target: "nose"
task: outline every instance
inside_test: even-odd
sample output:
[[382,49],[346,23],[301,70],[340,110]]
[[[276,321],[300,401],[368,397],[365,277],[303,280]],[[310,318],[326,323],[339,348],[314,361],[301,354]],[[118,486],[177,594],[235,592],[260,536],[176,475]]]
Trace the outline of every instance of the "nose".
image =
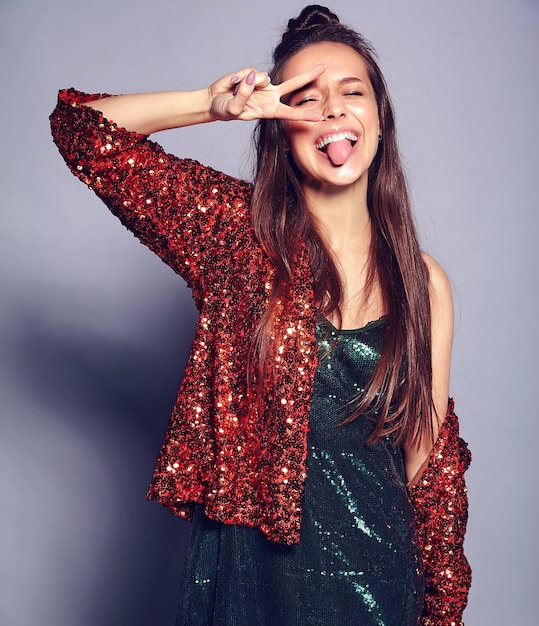
[[344,108],[343,104],[337,96],[333,95],[329,95],[326,100],[323,113],[325,119],[335,119],[339,117],[345,117],[346,114]]

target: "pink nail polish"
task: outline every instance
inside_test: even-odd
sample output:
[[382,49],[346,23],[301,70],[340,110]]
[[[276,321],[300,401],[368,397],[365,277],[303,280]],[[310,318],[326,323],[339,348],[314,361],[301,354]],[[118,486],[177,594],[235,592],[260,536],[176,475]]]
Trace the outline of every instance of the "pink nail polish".
[[233,84],[233,85],[238,83],[239,81],[239,77],[236,73],[230,80],[230,83]]
[[246,80],[246,84],[250,86],[254,84],[256,73],[255,75],[255,71],[252,71],[247,75]]

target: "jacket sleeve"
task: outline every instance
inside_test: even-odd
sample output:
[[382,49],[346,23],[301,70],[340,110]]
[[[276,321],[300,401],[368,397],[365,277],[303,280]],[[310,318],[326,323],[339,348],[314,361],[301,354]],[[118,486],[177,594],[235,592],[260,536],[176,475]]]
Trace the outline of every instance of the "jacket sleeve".
[[429,459],[428,466],[418,483],[409,490],[414,509],[418,539],[422,552],[425,581],[425,599],[422,626],[457,626],[461,624],[462,614],[466,606],[471,580],[471,569],[465,556],[463,546],[468,514],[468,502],[464,474],[472,459],[466,443],[459,436],[458,420],[454,413],[454,404],[451,398],[445,419]]
[[197,291],[212,268],[212,252],[223,248],[223,233],[231,233],[230,219],[243,224],[251,193],[250,185],[188,159],[180,159],[165,152],[160,146],[143,135],[127,131],[83,103],[103,97],[107,94],[87,94],[69,89],[60,92],[57,105],[50,117],[53,139],[71,171],[97,194],[129,230],[177,272],[184,277],[193,289],[196,300]]

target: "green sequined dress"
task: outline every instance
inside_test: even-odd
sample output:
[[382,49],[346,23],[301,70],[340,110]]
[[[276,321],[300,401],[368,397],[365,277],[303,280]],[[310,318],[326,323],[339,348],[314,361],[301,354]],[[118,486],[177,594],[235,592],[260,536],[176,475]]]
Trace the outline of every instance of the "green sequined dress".
[[373,425],[361,417],[344,426],[336,426],[345,415],[343,407],[366,383],[377,360],[384,333],[384,318],[357,330],[337,332],[327,321],[318,325],[317,332],[320,360],[315,379],[310,416],[308,475],[306,482],[300,544],[287,546],[271,542],[257,529],[223,524],[207,519],[199,505],[194,516],[189,554],[184,573],[176,626],[410,626],[419,623],[423,599],[423,582],[420,553],[416,540],[401,452],[386,437],[372,447],[365,444]]

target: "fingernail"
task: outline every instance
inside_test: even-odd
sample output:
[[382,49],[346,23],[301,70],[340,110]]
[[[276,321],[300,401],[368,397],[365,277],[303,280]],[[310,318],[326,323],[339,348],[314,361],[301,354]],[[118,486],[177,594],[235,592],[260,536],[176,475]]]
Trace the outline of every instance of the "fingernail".
[[230,80],[230,83],[233,84],[237,84],[239,81],[239,77],[236,73]]
[[250,86],[254,84],[256,73],[255,75],[255,71],[252,71],[247,75],[246,80],[246,84]]

